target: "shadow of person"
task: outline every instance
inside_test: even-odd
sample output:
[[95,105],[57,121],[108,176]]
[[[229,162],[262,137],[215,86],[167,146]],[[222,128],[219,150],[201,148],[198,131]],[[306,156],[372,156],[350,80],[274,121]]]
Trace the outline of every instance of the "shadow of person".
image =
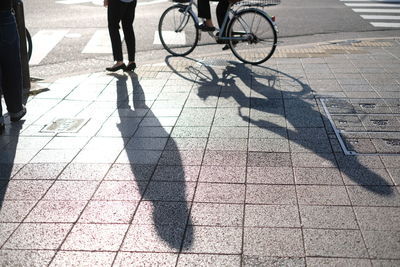
[[[116,74],[110,74],[116,78],[118,114],[120,119],[118,126],[121,136],[131,138],[125,149],[130,165],[132,173],[135,178],[141,197],[141,204],[147,201],[151,204],[153,224],[159,237],[171,248],[177,251],[187,249],[193,238],[193,227],[189,213],[188,192],[185,180],[185,173],[179,151],[175,142],[172,138],[161,138],[154,137],[151,133],[151,129],[158,129],[157,136],[169,137],[169,133],[165,130],[146,102],[146,96],[136,74],[131,73],[122,75]],[[130,118],[140,118],[141,123],[145,118],[151,120],[151,127],[141,127],[140,123],[133,137],[132,130],[126,126],[131,124]],[[160,161],[166,157],[161,153],[167,149],[172,151],[174,164],[166,164]],[[132,98],[132,108],[129,102],[129,95],[127,82],[130,80],[133,89]],[[151,167],[151,174],[150,178],[143,170],[146,165]]]
[[19,170],[23,166],[15,163],[19,138],[19,135],[24,123],[23,119],[22,121],[16,122],[10,124],[6,127],[6,131],[0,138],[0,185],[0,214],[3,204],[7,190],[8,183],[11,179],[15,172]]
[[[328,138],[325,139],[324,145],[329,144],[328,149],[321,149],[322,143],[317,143],[313,140],[305,140],[304,136],[309,135],[308,128],[327,128],[324,124],[326,118],[320,112],[314,102],[314,96],[309,85],[301,81],[301,77],[297,78],[277,70],[262,66],[253,66],[251,70],[245,65],[229,61],[229,65],[224,69],[220,78],[210,66],[205,66],[197,72],[202,76],[196,81],[200,84],[198,88],[198,96],[204,100],[211,96],[227,98],[233,98],[238,104],[238,115],[245,121],[259,128],[268,130],[284,138],[289,138],[304,150],[311,152],[328,162],[330,166],[339,166],[341,172],[353,182],[376,194],[389,196],[393,194],[393,189],[385,179],[367,167],[360,161],[360,157],[348,156],[333,153]],[[284,117],[292,127],[288,128],[268,119],[270,115]],[[284,97],[279,89],[279,81],[290,84],[294,90],[286,92]],[[222,83],[223,91],[211,91],[209,85]],[[251,89],[249,93],[245,92],[239,88],[236,81],[238,81],[246,87]],[[251,116],[255,112],[269,114],[265,116]],[[205,68],[211,75],[203,75]],[[284,103],[291,101],[294,107]],[[245,108],[251,111],[246,113],[242,112]]]

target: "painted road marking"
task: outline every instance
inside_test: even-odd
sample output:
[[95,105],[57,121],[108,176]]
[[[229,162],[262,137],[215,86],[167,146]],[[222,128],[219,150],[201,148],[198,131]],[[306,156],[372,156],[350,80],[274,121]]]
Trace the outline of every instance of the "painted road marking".
[[[109,33],[107,29],[100,29],[102,30],[97,30],[93,35],[82,51],[82,53],[87,54],[107,54],[112,53],[111,41],[110,40]],[[120,31],[121,39],[123,40],[124,38],[123,33],[124,32]]]
[[36,65],[40,63],[52,50],[64,37],[68,32],[70,30],[41,30],[33,36],[32,41],[34,47],[30,61],[30,65]]
[[[186,44],[186,39],[185,32],[181,32],[177,33],[173,31],[163,31],[163,35],[164,41],[166,44],[178,45],[182,45]],[[154,35],[154,39],[153,44],[161,44],[161,41],[159,37],[159,33],[157,30]]]

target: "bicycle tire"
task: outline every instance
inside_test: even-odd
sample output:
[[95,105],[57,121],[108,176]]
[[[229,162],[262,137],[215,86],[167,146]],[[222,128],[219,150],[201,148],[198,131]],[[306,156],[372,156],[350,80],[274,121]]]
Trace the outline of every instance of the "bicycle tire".
[[[229,37],[234,38],[243,35],[249,35],[247,41],[240,41],[230,40],[229,43],[230,48],[233,54],[242,62],[254,65],[260,64],[268,60],[273,54],[276,48],[277,42],[277,32],[270,18],[261,10],[254,8],[249,8],[238,12],[232,19],[229,24],[227,32]],[[253,26],[258,26],[254,30],[260,30],[264,32],[253,32]],[[250,30],[244,29],[245,25],[252,26]],[[251,23],[246,22],[247,19],[251,19]],[[268,44],[264,48],[263,44]],[[258,19],[254,19],[257,15]],[[256,47],[257,44],[261,47]],[[263,36],[259,35],[263,33]]]
[[183,14],[182,10],[186,8],[186,5],[179,4],[170,7],[165,10],[160,19],[158,27],[159,36],[161,43],[166,50],[171,54],[175,56],[185,56],[192,52],[195,48],[198,42],[199,36],[199,31],[196,26],[194,15],[190,12]]
[[27,44],[27,48],[28,62],[31,59],[33,47],[32,40],[31,36],[27,28],[26,31],[26,36]]

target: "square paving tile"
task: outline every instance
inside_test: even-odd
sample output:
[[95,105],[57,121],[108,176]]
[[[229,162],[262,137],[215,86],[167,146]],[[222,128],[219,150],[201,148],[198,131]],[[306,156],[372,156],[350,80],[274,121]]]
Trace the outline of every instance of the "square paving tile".
[[71,161],[79,152],[79,150],[78,149],[74,149],[56,150],[42,149],[31,161],[31,163],[67,163]]
[[196,191],[194,201],[197,202],[223,203],[236,203],[240,204],[244,203],[245,191],[245,184],[221,184],[203,183],[199,183]]
[[204,157],[203,165],[215,165],[236,166],[246,166],[246,162],[247,154],[246,152],[238,151],[216,151],[206,150]]
[[163,150],[165,147],[167,143],[168,138],[147,138],[137,137],[139,138],[134,138],[129,141],[127,145],[127,149],[138,150]]
[[50,263],[55,253],[55,249],[54,251],[50,250],[33,250],[0,250],[0,266],[9,266],[38,267],[46,265],[46,266]]
[[12,177],[24,166],[26,166],[23,164],[14,164],[12,163],[8,164],[4,164],[0,163],[0,180],[8,180]]
[[296,184],[325,185],[343,185],[342,177],[339,171],[335,168],[294,168],[294,172]]
[[9,200],[5,200],[7,201],[0,202],[0,222],[21,222],[30,211],[36,203],[38,201],[23,201],[21,200],[17,201]]
[[119,248],[125,234],[128,228],[128,224],[76,224],[73,228],[71,232],[67,237],[61,248],[63,250],[78,250],[101,251],[117,251]]
[[93,200],[102,200],[107,201],[111,200],[130,201],[137,201],[141,199],[144,192],[147,186],[147,182],[123,181],[103,181],[97,190],[93,197]]
[[216,126],[212,126],[211,129],[210,134],[210,138],[247,138],[248,136],[248,127],[226,127]]
[[301,230],[299,229],[275,228],[245,228],[244,237],[244,246],[243,251],[244,255],[257,256],[267,256],[290,257],[304,257],[304,251]]
[[50,265],[51,267],[62,266],[91,266],[95,267],[106,266],[111,266],[115,256],[116,252],[94,252],[72,251],[59,251]]
[[61,180],[102,180],[104,177],[109,168],[110,168],[111,164],[94,164],[74,163],[69,164],[66,168],[61,174],[59,178]]
[[178,267],[189,267],[193,266],[214,267],[221,267],[225,266],[236,267],[242,266],[240,265],[241,260],[239,255],[230,255],[196,254],[181,254],[178,261]]
[[181,151],[176,150],[174,151],[170,150],[172,151],[163,151],[159,163],[161,165],[177,166],[178,165],[201,165],[204,152],[203,150]]
[[262,184],[294,184],[293,173],[292,168],[288,167],[247,167],[247,183]]
[[304,228],[312,228],[335,229],[358,229],[358,227],[355,215],[351,207],[335,206],[300,206],[300,212],[302,224]]
[[360,228],[364,230],[390,230],[394,231],[400,229],[400,207],[354,207],[354,211],[355,211]]
[[384,169],[357,168],[357,169],[351,168],[353,169],[341,169],[343,177],[344,183],[347,185],[393,185],[393,181],[387,171]]
[[184,244],[185,251],[196,253],[207,253],[230,254],[241,254],[242,238],[242,229],[238,227],[216,227],[196,226],[194,233],[187,232],[185,237]]
[[204,137],[204,138],[209,136],[210,128],[211,127],[174,127],[173,131],[172,129],[171,137],[175,138],[178,137],[197,137],[199,138]]
[[296,152],[313,153],[332,153],[332,147],[329,141],[328,140],[314,139],[309,139],[307,140],[291,140],[289,141],[290,145],[290,151],[296,153]]
[[341,258],[326,258],[310,257],[308,258],[307,259],[307,266],[314,267],[325,267],[332,266],[351,267],[372,267],[372,265],[369,259],[361,259]]
[[167,225],[132,225],[129,229],[121,249],[121,251],[149,252],[178,252],[181,246],[184,234],[184,230],[181,226]]
[[400,265],[400,260],[372,260],[372,263],[374,267],[396,267]]
[[363,231],[363,235],[370,255],[372,258],[381,259],[400,259],[400,231]]
[[155,181],[174,181],[178,182],[179,181],[184,182],[197,181],[199,174],[200,170],[200,166],[187,166],[189,165],[181,166],[180,165],[174,166],[168,166],[158,165],[153,175],[152,180]]
[[193,197],[195,188],[195,183],[187,182],[188,183],[182,182],[160,182],[150,182],[148,187],[144,195],[144,199],[148,200],[171,201],[180,201],[182,202],[191,201]]
[[[6,240],[10,237],[13,232],[18,226],[20,224],[16,223],[0,223],[0,247],[4,244]],[[1,260],[0,262],[1,264]]]
[[298,210],[297,206],[291,205],[246,205],[245,216],[245,227],[300,227],[300,223]]
[[22,223],[18,228],[13,234],[3,247],[5,249],[50,249],[54,250],[58,248],[61,244],[68,232],[71,228],[73,224],[49,223],[44,224],[32,223]]
[[95,181],[56,181],[46,194],[43,199],[46,200],[86,200],[90,199],[97,187],[99,183],[98,181],[94,182]]
[[148,137],[146,138],[155,137],[169,137],[173,127],[138,127],[137,131],[135,133],[134,138],[139,137]]
[[79,223],[129,223],[136,209],[138,202],[132,201],[90,201],[79,219]]
[[204,150],[206,146],[207,140],[207,138],[170,138],[167,143],[165,147],[165,150],[181,150],[179,151],[186,150]]
[[125,164],[113,164],[111,168],[106,175],[104,179],[107,180],[117,180],[121,181],[125,180],[136,181],[145,181],[149,180],[156,166],[152,165],[147,165]]
[[227,204],[205,203],[194,203],[192,207],[191,214],[191,219],[190,223],[194,225],[211,226],[243,226],[243,205],[235,204]]
[[178,254],[166,253],[153,253],[123,252],[119,252],[113,266],[122,267],[128,266],[135,267],[152,266],[156,266],[175,267],[178,256]]
[[400,206],[400,195],[395,187],[385,186],[347,186],[348,192],[349,192],[349,196],[354,206]]
[[339,257],[367,257],[368,255],[366,248],[365,248],[361,233],[359,230],[324,230],[306,229],[302,232],[304,233],[306,253],[307,256]]
[[209,138],[208,141],[207,146],[207,150],[222,151],[247,151],[247,139],[229,138]]
[[12,178],[15,179],[38,180],[52,180],[57,179],[58,176],[66,165],[65,163],[38,163],[34,164],[27,164]]
[[278,153],[258,152],[249,152],[248,155],[248,166],[255,167],[288,167],[292,166],[289,153]]
[[187,224],[189,215],[189,209],[190,203],[182,202],[172,202],[150,201],[141,201],[133,219],[132,224],[141,225],[176,226],[184,227]]
[[258,138],[272,139],[279,138],[277,139],[287,138],[287,133],[286,128],[282,127],[274,127],[270,128],[266,127],[249,127],[249,139]]
[[286,185],[248,185],[246,193],[246,203],[257,204],[282,204],[293,205],[297,204],[296,197],[295,187]]
[[240,183],[244,183],[245,181],[246,169],[244,166],[242,167],[226,166],[202,166],[200,174],[199,181],[204,182],[213,182]]
[[14,180],[16,181],[11,181],[7,184],[5,192],[3,199],[8,200],[37,200],[41,198],[52,184],[54,182],[50,181],[38,180],[39,181]]
[[328,186],[306,185],[298,185],[297,188],[298,200],[300,205],[350,205],[350,201],[344,186]]
[[287,139],[249,139],[248,149],[249,151],[270,152],[289,152],[289,143]]
[[243,257],[243,266],[246,267],[256,266],[263,267],[278,267],[282,266],[299,267],[305,267],[305,260],[304,258],[292,257],[270,257],[257,255],[251,256],[247,256],[247,255]]
[[336,161],[333,153],[317,153],[319,154],[312,153],[292,153],[292,159],[294,168],[295,167],[336,167]]
[[55,201],[41,200],[36,206],[30,213],[26,219],[25,222],[39,222],[70,223],[74,223],[78,218],[80,214],[85,206],[87,202],[85,201]]
[[121,163],[140,164],[146,164],[153,165],[157,164],[162,152],[161,150],[124,150],[118,157],[116,161],[116,163]]

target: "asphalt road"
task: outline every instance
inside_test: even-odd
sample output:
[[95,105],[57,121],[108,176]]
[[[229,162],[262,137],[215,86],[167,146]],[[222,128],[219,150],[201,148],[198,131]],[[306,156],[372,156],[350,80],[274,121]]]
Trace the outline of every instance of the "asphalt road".
[[[107,27],[106,10],[102,5],[102,0],[25,0],[24,5],[26,26],[34,36],[42,31],[63,32],[58,41],[46,54],[30,67],[32,76],[45,78],[90,70],[95,71],[103,70],[105,66],[112,64],[112,55],[108,53],[81,53],[97,31],[106,31]],[[283,0],[281,4],[267,10],[276,17],[279,28],[280,45],[288,45],[324,41],[336,39],[351,39],[365,37],[387,37],[400,35],[400,28],[375,27],[348,6],[339,0]],[[147,62],[162,61],[167,54],[160,45],[154,44],[154,38],[160,16],[165,9],[173,3],[163,0],[139,0],[134,25],[137,42],[137,58],[138,64]],[[198,47],[192,55],[220,51],[221,46],[214,44],[211,38],[204,35],[201,47]],[[46,40],[34,38],[34,49],[37,52],[50,43]],[[104,46],[109,41],[104,40]]]

